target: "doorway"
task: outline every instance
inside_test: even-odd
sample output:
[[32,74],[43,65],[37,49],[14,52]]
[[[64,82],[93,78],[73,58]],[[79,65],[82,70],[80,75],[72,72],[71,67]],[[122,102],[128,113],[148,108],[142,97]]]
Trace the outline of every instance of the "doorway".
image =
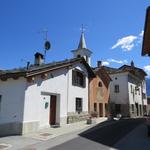
[[139,112],[138,103],[135,103],[137,114],[137,116],[139,116]]
[[50,102],[50,113],[49,124],[51,125],[55,125],[56,123],[56,97],[57,99],[56,95],[51,95]]
[[99,103],[99,116],[102,117],[103,117],[103,103]]

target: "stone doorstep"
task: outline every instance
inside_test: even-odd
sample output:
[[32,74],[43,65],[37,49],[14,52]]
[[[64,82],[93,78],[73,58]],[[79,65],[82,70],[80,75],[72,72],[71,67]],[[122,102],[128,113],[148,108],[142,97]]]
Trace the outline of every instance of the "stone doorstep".
[[32,138],[44,141],[47,140],[48,140],[54,136],[55,135],[45,132],[44,133],[40,133],[35,135],[30,138]]
[[0,150],[6,150],[10,148],[11,146],[12,148],[12,145],[5,143],[0,143]]

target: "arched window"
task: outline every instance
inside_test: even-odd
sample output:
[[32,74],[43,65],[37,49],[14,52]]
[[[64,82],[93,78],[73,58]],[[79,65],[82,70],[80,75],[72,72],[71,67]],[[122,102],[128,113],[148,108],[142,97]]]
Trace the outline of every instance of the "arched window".
[[98,87],[102,87],[102,82],[99,82],[98,85]]
[[77,57],[78,58],[80,58],[82,56],[78,54]]

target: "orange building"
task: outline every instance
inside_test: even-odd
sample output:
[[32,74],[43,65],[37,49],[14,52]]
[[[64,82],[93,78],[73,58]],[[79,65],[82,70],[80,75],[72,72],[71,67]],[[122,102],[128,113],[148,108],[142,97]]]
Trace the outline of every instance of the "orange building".
[[98,61],[98,67],[94,68],[93,69],[94,72],[96,76],[95,78],[90,79],[89,84],[89,114],[90,112],[91,116],[104,117],[108,115],[108,103],[110,91],[109,88],[109,84],[111,80],[111,79],[108,74],[105,70],[103,66],[101,66],[101,61]]

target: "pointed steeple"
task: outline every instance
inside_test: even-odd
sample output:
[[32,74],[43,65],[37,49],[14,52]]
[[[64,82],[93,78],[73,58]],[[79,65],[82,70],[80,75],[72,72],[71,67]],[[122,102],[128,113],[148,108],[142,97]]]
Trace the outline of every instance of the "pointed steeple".
[[82,24],[82,29],[80,30],[82,30],[79,43],[78,48],[74,50],[72,50],[72,52],[75,58],[82,57],[84,57],[85,60],[90,66],[91,62],[91,55],[92,53],[86,46],[85,38],[84,33],[84,29]]
[[85,39],[84,32],[82,31],[79,43],[78,48],[79,49],[84,49],[85,48],[86,49],[87,48],[86,45]]

